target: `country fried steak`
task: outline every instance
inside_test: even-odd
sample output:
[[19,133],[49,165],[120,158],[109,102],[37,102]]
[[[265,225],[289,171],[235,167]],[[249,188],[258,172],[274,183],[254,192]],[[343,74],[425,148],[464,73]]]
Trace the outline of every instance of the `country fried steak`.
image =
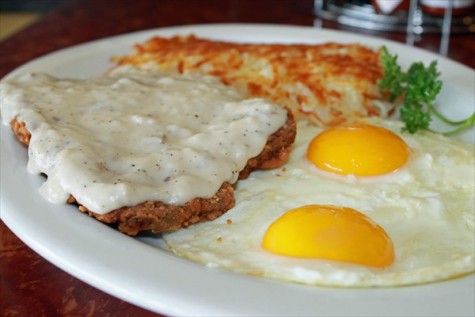
[[[217,192],[211,198],[194,198],[182,205],[167,204],[159,201],[148,201],[132,206],[123,207],[104,214],[97,213],[84,206],[71,195],[67,203],[77,204],[80,211],[86,213],[104,223],[116,225],[120,231],[129,235],[136,235],[140,232],[149,230],[155,233],[172,231],[199,222],[212,220],[218,217],[234,206],[234,192],[233,185],[225,182]],[[286,123],[267,139],[267,143],[260,154],[248,160],[247,165],[239,174],[239,179],[246,179],[253,170],[275,168],[283,164],[289,155],[296,135],[296,124],[292,113],[288,111]],[[25,123],[14,118],[11,122],[11,126],[18,140],[27,147],[30,143],[31,135]]]

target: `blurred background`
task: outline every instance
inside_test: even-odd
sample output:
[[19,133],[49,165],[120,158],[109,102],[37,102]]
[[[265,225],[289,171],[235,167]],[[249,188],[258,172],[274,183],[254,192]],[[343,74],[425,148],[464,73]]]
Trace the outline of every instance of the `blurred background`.
[[[322,21],[330,21],[351,28],[375,32],[401,32],[417,36],[424,33],[475,33],[475,0],[314,0],[314,12],[316,19],[316,26],[321,26]],[[38,19],[47,12],[77,0],[0,0],[0,41],[4,39],[32,23]],[[109,0],[116,5],[120,5],[120,0]],[[291,0],[275,0],[277,6],[280,1],[293,1]]]
[[[443,32],[447,23],[450,23],[452,33],[471,32],[475,32],[475,0],[315,0],[315,14],[325,20],[331,20],[347,26],[364,29],[370,29],[376,31],[397,31],[402,32],[411,31],[417,34]],[[408,22],[410,25],[408,30]]]
[[39,19],[42,14],[73,1],[74,0],[0,0],[0,41],[4,39]]
[[[312,11],[306,12],[306,17],[314,16],[314,26],[318,28],[330,28],[395,39],[410,45],[423,47],[439,53],[444,56],[448,56],[449,41],[457,36],[464,36],[475,33],[475,0],[272,0],[277,9],[282,2],[293,2],[297,8],[304,4],[308,7],[313,6]],[[84,3],[84,11],[79,14],[86,19],[92,0],[0,0],[0,41],[4,41],[10,36],[36,22],[43,16],[52,11],[61,12],[60,9],[74,3],[76,8]],[[221,2],[220,6],[229,9],[237,7],[237,1],[255,5],[264,0],[217,0],[212,2]],[[97,0],[107,11],[112,4],[116,10],[120,11],[121,3],[129,5],[134,1],[122,0]],[[150,9],[170,5],[171,0],[138,0],[142,5],[147,2]],[[229,13],[229,21],[213,21],[212,17],[203,12],[202,17],[210,18],[202,23],[219,22],[234,22],[235,13]],[[100,37],[101,29],[97,29],[97,25],[91,27],[91,32],[97,32],[96,37]],[[439,43],[436,48],[433,43],[434,35],[438,38]],[[464,46],[470,48],[472,44],[465,42]],[[180,6],[180,0],[176,0],[176,6]],[[142,21],[137,20],[137,29]],[[198,6],[201,0],[194,0]],[[177,24],[184,23],[177,19]],[[465,54],[461,52],[455,54]],[[458,51],[467,49],[462,48]]]
[[324,26],[326,21],[331,21],[354,32],[364,32],[368,34],[395,33],[404,34],[406,44],[412,45],[423,40],[425,34],[440,35],[440,44],[437,50],[439,54],[446,56],[448,52],[450,37],[458,35],[475,34],[475,0],[314,0],[314,11],[316,19],[316,27],[319,23]]

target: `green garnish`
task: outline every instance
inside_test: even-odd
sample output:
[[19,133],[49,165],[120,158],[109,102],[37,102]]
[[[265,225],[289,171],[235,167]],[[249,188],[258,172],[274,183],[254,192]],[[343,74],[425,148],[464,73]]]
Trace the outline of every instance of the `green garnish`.
[[404,130],[410,133],[414,133],[419,130],[430,130],[429,126],[434,115],[445,123],[455,127],[455,129],[441,133],[445,135],[452,135],[460,132],[474,125],[475,121],[475,113],[466,119],[459,121],[453,121],[444,116],[435,108],[433,104],[442,87],[442,82],[439,78],[440,74],[437,70],[437,61],[432,61],[427,68],[422,62],[417,62],[411,65],[407,72],[403,72],[397,62],[397,55],[392,56],[388,52],[385,46],[381,48],[381,60],[384,71],[384,77],[378,81],[378,85],[383,92],[389,93],[389,98],[390,102],[396,102],[402,99],[402,106],[400,109],[400,116],[405,125]]

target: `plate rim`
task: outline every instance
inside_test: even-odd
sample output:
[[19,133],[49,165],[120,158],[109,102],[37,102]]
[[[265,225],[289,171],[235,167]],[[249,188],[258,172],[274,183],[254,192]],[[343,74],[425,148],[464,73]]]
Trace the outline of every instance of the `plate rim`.
[[[395,293],[405,298],[410,294],[414,295],[436,288],[441,285],[433,284],[392,289],[349,289],[317,288],[260,279],[208,268],[188,261],[171,254],[161,253],[149,245],[128,237],[103,225],[83,214],[76,212],[66,215],[69,232],[64,230],[46,233],[38,240],[38,232],[22,230],[22,223],[29,223],[26,215],[20,215],[7,211],[13,207],[26,205],[8,199],[7,195],[13,195],[14,191],[22,188],[20,181],[27,181],[28,186],[36,187],[43,183],[41,179],[26,173],[13,184],[5,182],[13,179],[12,171],[7,168],[6,164],[1,164],[1,176],[0,217],[9,228],[27,245],[54,265],[84,282],[113,296],[143,308],[163,314],[172,315],[212,315],[216,316],[231,315],[251,315],[268,313],[268,303],[262,293],[252,298],[235,287],[250,286],[261,291],[277,288],[272,294],[276,296],[288,296],[296,293],[304,299],[292,298],[291,304],[304,304],[308,293],[322,297],[326,300],[335,296],[352,299],[355,293],[374,299],[386,299],[379,294]],[[207,33],[212,29],[241,29],[266,31],[284,30],[336,35],[358,39],[370,39],[369,43],[383,42],[399,49],[409,48],[402,43],[343,31],[319,29],[313,27],[275,24],[223,23],[212,23],[175,26],[144,30],[102,38],[64,48],[41,56],[20,66],[6,75],[1,80],[8,79],[52,58],[98,46],[107,51],[113,43],[127,41],[132,38],[148,36],[152,34],[170,34],[192,29]],[[157,253],[162,254],[158,258],[162,263],[173,267],[160,267],[164,270],[157,273],[160,281],[164,281],[169,289],[157,293],[153,286],[136,283],[145,281],[146,276],[130,270],[119,287],[112,282],[119,276],[115,264],[122,260],[129,247],[140,251],[141,261],[133,260],[124,267],[131,270],[136,265],[146,265],[148,270],[153,270],[151,262],[157,261]],[[90,239],[83,241],[76,241],[68,236],[58,242],[58,234],[69,234],[78,235],[80,229],[85,229],[86,234],[102,237],[105,230],[110,240],[98,245],[95,256],[89,254],[88,261],[94,260],[99,252],[106,254],[110,248],[117,248],[116,241],[121,243],[119,251],[91,267],[91,263],[78,259],[78,255],[64,250],[66,246],[74,246],[76,250],[84,251],[95,242]],[[347,307],[333,307],[337,309],[329,311],[325,309],[318,311],[312,310],[313,307],[286,307],[284,303],[275,303],[271,314],[287,315],[293,312],[300,312],[304,315],[313,311],[326,315],[343,315],[347,308],[353,308],[361,314],[383,316],[387,314],[386,306],[371,305],[365,308],[350,303]],[[182,281],[176,281],[170,276],[181,270],[182,278],[195,278],[195,282],[217,288],[228,283],[235,286],[227,286],[227,293],[211,289],[212,306],[203,307],[208,299],[204,297],[195,298],[199,289]],[[2,162],[11,162],[11,153],[21,154],[21,149],[10,133],[5,136],[7,128],[2,125],[0,132]],[[444,282],[448,287],[446,293],[460,294],[460,287],[472,287],[475,283],[474,273],[463,278]],[[451,67],[471,69],[466,66],[432,52],[410,46],[412,51],[436,58]],[[397,306],[401,314],[422,315],[428,312],[425,304],[417,306],[412,312]],[[45,202],[37,193],[32,193],[31,201],[40,206],[51,207],[50,203]],[[57,212],[58,219],[52,219],[48,227],[63,226],[61,215]],[[245,307],[235,307],[235,300],[243,296],[249,305]],[[313,304],[320,306],[326,304],[320,299]],[[448,311],[429,311],[441,315]],[[62,206],[61,210],[68,209],[75,210],[70,206]],[[26,166],[16,166],[15,170],[22,168],[26,172]],[[206,279],[218,276],[218,281]],[[461,314],[473,315],[473,310]],[[130,292],[131,285],[136,294]],[[89,273],[92,268],[97,274]],[[453,305],[459,302],[453,298]],[[37,218],[42,214],[33,213]],[[148,292],[156,292],[153,297]],[[398,311],[391,310],[389,313],[393,314]],[[35,224],[30,223],[29,230]],[[71,258],[77,262],[71,263]],[[133,43],[129,43],[130,49]]]

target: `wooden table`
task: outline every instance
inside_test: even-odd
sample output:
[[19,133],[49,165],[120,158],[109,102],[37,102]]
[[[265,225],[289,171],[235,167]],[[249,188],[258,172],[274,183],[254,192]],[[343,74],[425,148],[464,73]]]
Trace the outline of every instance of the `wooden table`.
[[[151,0],[83,0],[81,1],[65,1],[65,5],[47,14],[31,26],[0,43],[0,78],[20,65],[46,53],[76,44],[123,33],[147,29],[177,25],[227,22],[287,24],[309,26],[314,25],[313,0]],[[2,316],[61,316],[65,315],[84,316],[158,316],[153,313],[110,296],[80,281],[52,265],[34,252],[17,238],[4,224],[0,221],[0,305]],[[475,42],[472,34],[451,35],[448,53],[449,57],[475,69]],[[323,21],[322,27],[351,31],[405,42],[407,36],[402,33],[389,33],[365,31],[343,27],[331,22]],[[441,37],[437,34],[426,34],[416,40],[415,45],[435,52],[439,51]]]

